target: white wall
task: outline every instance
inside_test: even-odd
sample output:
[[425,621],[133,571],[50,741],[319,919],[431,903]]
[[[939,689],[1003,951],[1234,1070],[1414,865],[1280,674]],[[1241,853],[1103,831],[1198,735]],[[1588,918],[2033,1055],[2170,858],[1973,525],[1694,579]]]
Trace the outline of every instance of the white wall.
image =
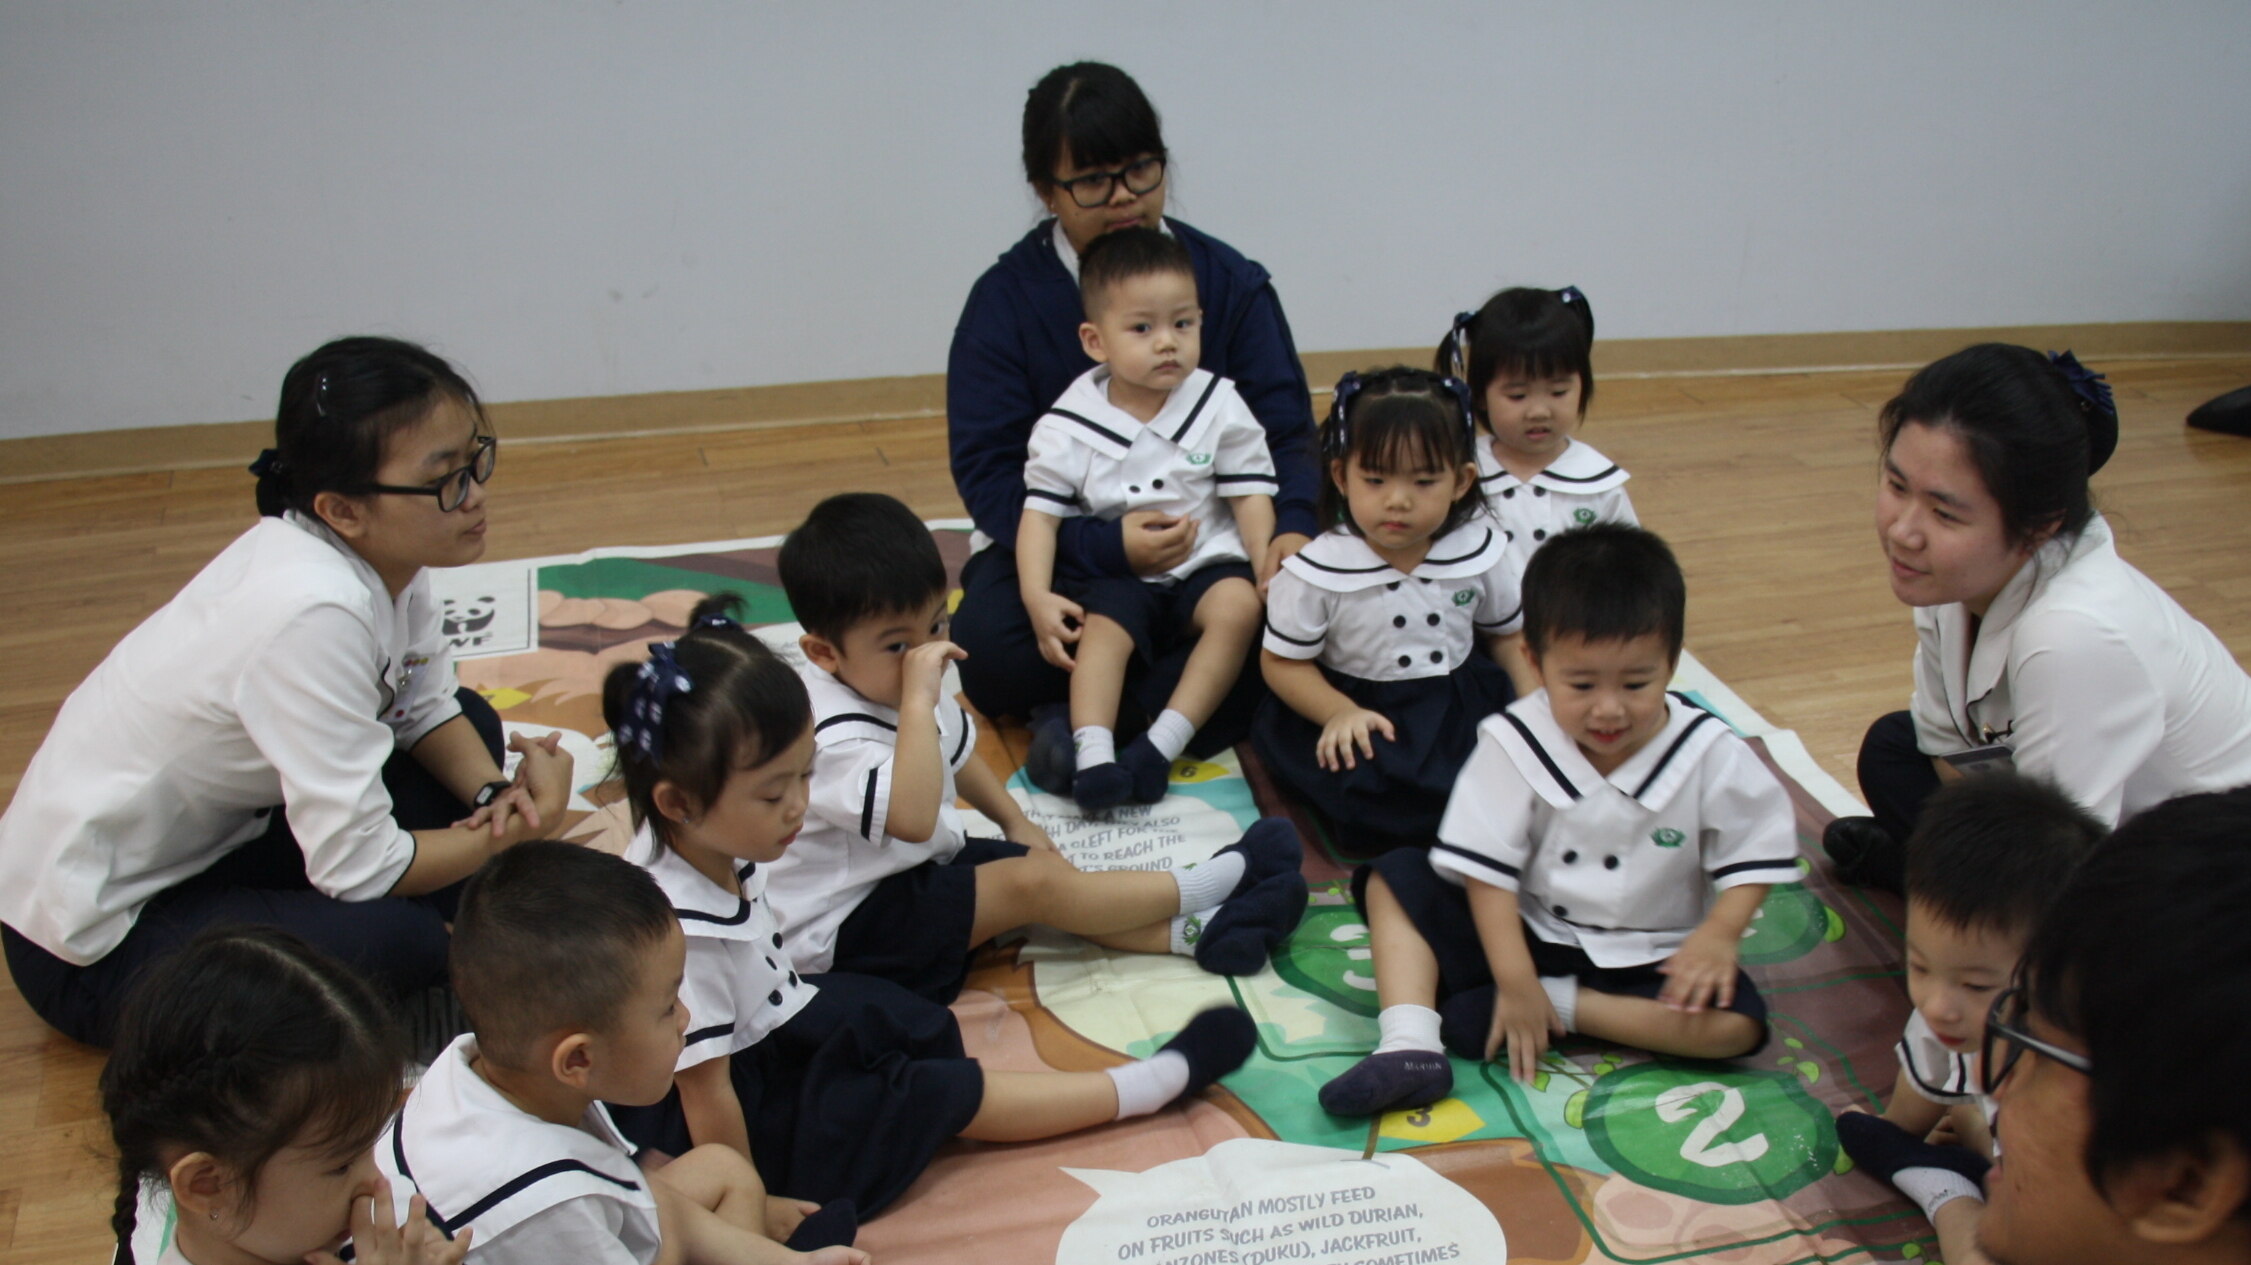
[[1663,4],[1447,3],[779,3],[552,0],[8,0],[0,6],[0,437],[263,416],[289,360],[334,334],[371,329],[425,339],[467,367],[494,400],[599,395],[939,371],[965,287],[1035,216],[1014,152],[1023,93],[1053,63],[1096,55],[1134,72],[1162,110],[1176,162],[1174,210],[1270,266],[1305,350],[1433,343],[1451,313],[1503,283],[1581,284],[1611,337],[2251,316],[2251,8],[2236,0],[2144,6],[2083,1],[1965,6],[1945,0]]

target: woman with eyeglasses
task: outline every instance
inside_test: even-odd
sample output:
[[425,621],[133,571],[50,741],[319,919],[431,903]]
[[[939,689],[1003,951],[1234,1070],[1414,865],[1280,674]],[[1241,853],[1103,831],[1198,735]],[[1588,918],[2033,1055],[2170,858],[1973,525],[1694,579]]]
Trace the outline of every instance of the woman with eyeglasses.
[[[1068,675],[1042,658],[1019,592],[1013,543],[1024,500],[1027,441],[1035,422],[1076,378],[1093,366],[1078,333],[1084,317],[1076,270],[1080,252],[1099,235],[1132,225],[1159,228],[1187,245],[1203,310],[1202,367],[1233,382],[1267,432],[1280,487],[1274,543],[1255,563],[1262,581],[1317,532],[1310,396],[1284,313],[1266,270],[1225,243],[1164,214],[1169,188],[1168,153],[1155,110],[1134,80],[1116,67],[1089,61],[1055,68],[1030,89],[1022,121],[1022,162],[1030,188],[1048,214],[976,281],[957,325],[948,364],[948,421],[953,475],[984,545],[965,567],[951,636],[969,655],[959,668],[969,699],[989,716],[1025,716],[1066,696]],[[1196,528],[1190,520],[1144,511],[1110,523],[1086,516],[1065,520],[1058,543],[1058,568],[1098,576],[1160,575],[1192,554]],[[1244,735],[1260,689],[1256,670],[1242,673],[1234,694],[1200,733],[1199,748],[1227,746]],[[1032,776],[1058,791],[1066,789],[1072,766],[1067,722],[1059,714],[1036,728]],[[1184,650],[1156,663],[1128,684],[1128,700],[1157,716],[1185,660]]]
[[17,987],[41,1018],[76,1040],[106,1046],[125,987],[152,960],[214,922],[282,926],[404,996],[444,981],[450,889],[492,854],[554,825],[568,802],[570,757],[539,743],[511,742],[523,757],[516,777],[503,777],[499,717],[475,692],[458,688],[425,568],[472,563],[485,551],[485,491],[497,454],[475,391],[453,367],[420,347],[387,338],[344,338],[299,360],[282,383],[274,446],[254,466],[260,519],[119,644],[65,702],[0,823],[0,940]]

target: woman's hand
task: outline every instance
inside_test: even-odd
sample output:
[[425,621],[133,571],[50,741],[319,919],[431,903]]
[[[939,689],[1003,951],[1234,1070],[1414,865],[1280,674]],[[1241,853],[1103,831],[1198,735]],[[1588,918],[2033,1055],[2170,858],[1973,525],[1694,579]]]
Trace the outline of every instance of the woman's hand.
[[1355,768],[1357,763],[1356,755],[1372,759],[1374,754],[1372,734],[1379,732],[1389,741],[1397,741],[1393,723],[1379,713],[1363,708],[1353,707],[1332,717],[1324,726],[1316,747],[1317,763],[1321,769],[1331,772]]
[[1024,601],[1041,655],[1047,662],[1067,672],[1074,669],[1074,658],[1069,647],[1078,641],[1084,618],[1083,608],[1058,594],[1046,592],[1024,595]]
[[[459,1265],[470,1248],[473,1230],[465,1229],[449,1242],[429,1219],[425,1201],[419,1193],[412,1197],[404,1226],[392,1225],[393,1194],[386,1179],[378,1177],[372,1196],[354,1197],[348,1219],[355,1255],[355,1265]],[[306,1254],[307,1265],[342,1265],[338,1257],[324,1250]]]
[[1274,537],[1257,565],[1257,586],[1261,597],[1266,595],[1272,579],[1279,571],[1284,561],[1310,543],[1310,537],[1299,533],[1284,533]]
[[1535,977],[1497,983],[1494,1004],[1484,1055],[1487,1062],[1495,1060],[1504,1043],[1507,1049],[1512,1077],[1521,1083],[1530,1084],[1551,1039],[1565,1032],[1548,996]]
[[1194,550],[1200,525],[1192,517],[1145,510],[1127,513],[1121,521],[1121,536],[1129,567],[1136,576],[1159,575],[1186,561]]
[[[510,830],[521,828],[535,833],[543,827],[543,817],[527,779],[526,768],[520,763],[516,777],[508,788],[464,818],[453,823],[454,827],[474,830],[489,828],[492,838],[497,841],[507,836]],[[531,742],[550,756],[560,755],[567,761],[569,757],[560,752],[560,732],[552,732]],[[521,751],[529,747],[513,747]]]

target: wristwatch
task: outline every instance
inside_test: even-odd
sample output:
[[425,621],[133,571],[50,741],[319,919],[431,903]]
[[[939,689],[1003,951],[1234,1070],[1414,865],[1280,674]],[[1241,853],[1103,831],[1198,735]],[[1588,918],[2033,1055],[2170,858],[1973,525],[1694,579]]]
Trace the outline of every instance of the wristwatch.
[[482,808],[487,806],[498,796],[512,788],[513,783],[506,780],[496,780],[482,785],[475,793],[471,802],[473,808]]

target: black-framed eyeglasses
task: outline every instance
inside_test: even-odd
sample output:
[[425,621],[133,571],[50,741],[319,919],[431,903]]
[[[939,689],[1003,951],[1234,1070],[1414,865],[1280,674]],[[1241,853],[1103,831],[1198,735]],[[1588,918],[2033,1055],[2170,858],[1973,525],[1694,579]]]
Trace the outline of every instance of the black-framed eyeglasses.
[[1989,1011],[1980,1052],[1980,1071],[1984,1092],[1990,1095],[1996,1092],[2026,1051],[2030,1050],[2084,1075],[2092,1075],[2093,1063],[2086,1057],[2030,1035],[2027,1029],[2029,1001],[2021,987],[2010,987],[1997,996]]
[[371,483],[360,486],[361,492],[434,497],[441,512],[453,512],[466,502],[471,483],[484,484],[491,476],[497,463],[497,437],[481,433],[473,438],[474,452],[468,464],[448,472],[427,485],[408,486]]
[[1152,156],[1139,159],[1121,168],[1089,173],[1066,180],[1056,180],[1057,186],[1068,191],[1076,205],[1085,209],[1097,208],[1106,204],[1112,199],[1119,181],[1131,193],[1137,196],[1151,192],[1161,184],[1165,176],[1166,159],[1161,156]]

